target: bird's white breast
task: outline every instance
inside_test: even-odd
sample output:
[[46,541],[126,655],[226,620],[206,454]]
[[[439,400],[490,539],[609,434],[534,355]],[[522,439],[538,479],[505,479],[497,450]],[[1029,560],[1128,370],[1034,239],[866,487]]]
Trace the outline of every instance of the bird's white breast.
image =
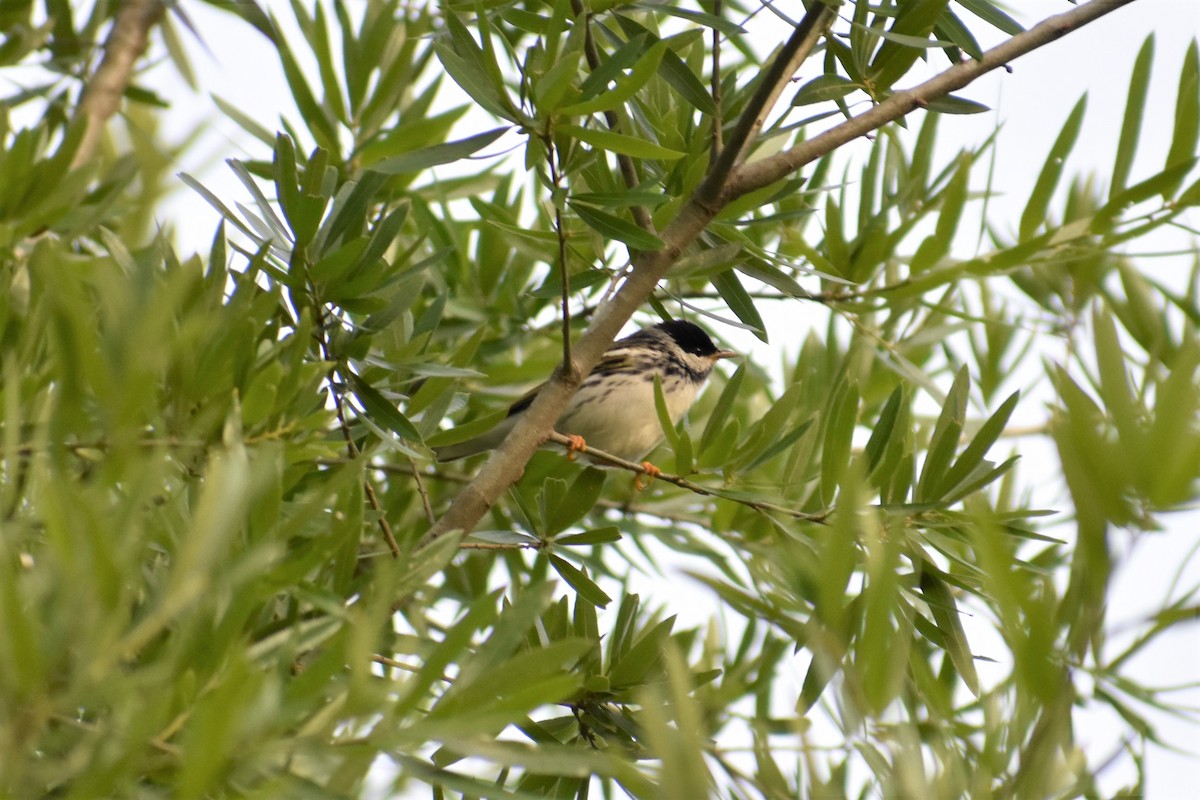
[[[556,425],[558,432],[582,436],[590,446],[629,460],[640,459],[664,437],[655,407],[653,375],[618,374],[607,376],[603,383],[585,384],[577,393]],[[697,394],[698,386],[693,382],[677,376],[663,376],[663,389],[668,413],[673,424],[679,421],[691,406]]]

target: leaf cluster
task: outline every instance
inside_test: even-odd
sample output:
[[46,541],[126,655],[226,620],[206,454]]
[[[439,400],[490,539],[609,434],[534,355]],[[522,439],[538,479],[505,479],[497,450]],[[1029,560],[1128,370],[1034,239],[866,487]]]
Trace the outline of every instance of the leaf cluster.
[[[437,7],[374,0],[357,13],[346,3],[290,4],[299,39],[257,3],[216,4],[258,30],[277,56],[299,114],[272,131],[250,111],[215,102],[257,145],[261,158],[228,161],[243,193],[225,198],[183,175],[220,217],[208,252],[180,258],[168,235],[146,233],[170,150],[151,135],[69,170],[80,132],[67,111],[110,8],[79,22],[61,2],[38,24],[31,2],[0,11],[0,68],[44,57],[64,76],[12,98],[39,111],[27,128],[0,125],[0,414],[0,742],[0,788],[11,796],[362,796],[370,780],[470,796],[584,795],[621,790],[635,796],[1097,796],[1104,757],[1085,750],[1072,725],[1078,708],[1109,707],[1123,720],[1137,768],[1166,695],[1132,677],[1128,662],[1196,614],[1195,587],[1174,587],[1131,643],[1112,638],[1107,601],[1121,541],[1153,533],[1200,488],[1200,267],[1194,259],[1182,288],[1157,279],[1122,247],[1185,220],[1200,200],[1195,168],[1200,112],[1194,45],[1180,70],[1171,147],[1148,168],[1138,150],[1154,56],[1150,39],[1135,59],[1118,148],[1104,188],[1064,167],[1087,124],[1084,101],[1070,111],[1017,220],[991,214],[993,140],[952,153],[938,138],[974,102],[952,97],[879,132],[855,157],[840,152],[727,205],[658,285],[644,317],[694,315],[749,331],[780,353],[778,365],[747,360],[713,384],[654,457],[704,492],[660,481],[640,493],[626,476],[539,452],[478,531],[418,546],[433,517],[461,492],[472,468],[433,466],[429,447],[480,433],[560,362],[565,342],[622,280],[631,253],[650,251],[707,175],[715,140],[731,137],[764,69],[738,4],[687,9],[648,3],[453,4]],[[820,46],[821,76],[804,83],[752,144],[750,159],[797,144],[858,102],[886,100],[919,61],[979,56],[978,25],[1019,34],[1019,25],[987,0],[854,2]],[[1063,489],[1054,527],[1033,495],[1046,467],[1017,461],[1033,435],[1052,444]],[[160,44],[183,76],[194,76],[177,25],[202,36],[176,8]],[[715,606],[711,619],[692,623],[679,587]],[[163,112],[131,88],[129,116]],[[1033,396],[1050,412],[1026,431]]]

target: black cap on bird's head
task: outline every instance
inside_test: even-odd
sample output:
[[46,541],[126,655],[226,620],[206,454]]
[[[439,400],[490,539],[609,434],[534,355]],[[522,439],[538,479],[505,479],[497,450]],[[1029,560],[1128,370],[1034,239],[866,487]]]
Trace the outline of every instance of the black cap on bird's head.
[[670,336],[677,346],[685,352],[698,356],[712,359],[713,361],[738,355],[733,351],[719,349],[714,343],[709,335],[699,326],[689,321],[681,319],[674,319],[660,323],[654,327]]

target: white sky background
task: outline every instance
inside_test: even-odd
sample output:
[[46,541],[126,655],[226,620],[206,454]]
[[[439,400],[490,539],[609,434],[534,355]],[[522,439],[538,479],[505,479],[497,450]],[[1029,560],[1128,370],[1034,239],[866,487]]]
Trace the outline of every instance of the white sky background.
[[[1063,178],[1091,170],[1103,177],[1110,173],[1133,61],[1147,34],[1156,34],[1156,50],[1146,120],[1130,183],[1160,168],[1170,141],[1180,65],[1189,42],[1200,33],[1200,0],[1141,0],[1013,63],[1013,73],[997,72],[958,93],[993,107],[992,114],[945,117],[939,129],[944,158],[984,140],[1002,120],[994,188],[1001,195],[991,202],[990,219],[1009,219],[1014,231],[1024,203],[1060,127],[1081,93],[1090,92],[1083,132]],[[222,161],[226,158],[262,158],[266,150],[213,108],[206,93],[213,92],[275,131],[281,114],[297,121],[279,63],[268,43],[247,25],[202,3],[183,3],[211,56],[186,35],[203,93],[198,97],[173,77],[170,68],[157,70],[150,81],[173,106],[163,117],[169,134],[181,137],[198,125],[209,128],[200,146],[187,154],[178,169],[193,174],[230,205],[247,195]],[[1200,538],[1200,511],[1161,517],[1167,531],[1130,540],[1120,532],[1114,538],[1118,555],[1127,555],[1115,578],[1110,617],[1113,623],[1136,622],[1162,606],[1168,583]],[[1135,661],[1137,677],[1153,685],[1172,685],[1200,682],[1200,626],[1193,626],[1165,638]],[[1147,753],[1148,797],[1157,799],[1193,797],[1200,759],[1153,746]],[[181,254],[207,251],[218,220],[215,212],[200,198],[184,188],[164,210],[165,220],[176,221]],[[778,349],[801,339],[794,322],[770,316],[770,308],[763,309],[775,349],[765,349],[742,331],[719,331],[735,346],[769,361],[781,360]],[[716,602],[709,592],[692,589],[682,577],[671,581],[681,625],[703,625],[716,610]],[[1076,733],[1083,742],[1094,741],[1093,759],[1109,754],[1116,742],[1116,721],[1101,715],[1081,715]],[[1153,720],[1163,740],[1180,748],[1200,751],[1200,729],[1162,714]],[[1064,0],[1016,0],[1007,7],[1024,26],[1072,7]],[[1138,266],[1156,278],[1182,285],[1190,258],[1141,259]],[[1034,463],[1058,464],[1045,438],[1020,442],[1026,483]],[[1139,252],[1178,250],[1196,246],[1185,234],[1167,234],[1134,244]],[[1100,788],[1110,791],[1131,781],[1133,767],[1126,758],[1104,774]],[[1070,507],[1064,488],[1054,480],[1041,489],[1044,507]],[[1045,405],[1025,397],[1016,413],[1032,423],[1041,422]],[[1200,582],[1200,565],[1193,558],[1186,566],[1183,590]],[[972,626],[967,629],[975,652],[988,655],[988,640]],[[1177,695],[1179,703],[1200,708],[1200,689]],[[265,0],[285,22],[291,16],[285,0]],[[663,582],[652,585],[630,587],[653,598],[661,594]],[[764,12],[771,35],[778,39],[780,24]],[[980,40],[985,48],[1004,37],[993,31]],[[980,662],[981,677],[987,682],[987,663]],[[778,6],[800,8],[795,1]],[[299,35],[288,37],[299,47]],[[795,357],[794,348],[781,358]],[[798,671],[796,691],[804,674]]]

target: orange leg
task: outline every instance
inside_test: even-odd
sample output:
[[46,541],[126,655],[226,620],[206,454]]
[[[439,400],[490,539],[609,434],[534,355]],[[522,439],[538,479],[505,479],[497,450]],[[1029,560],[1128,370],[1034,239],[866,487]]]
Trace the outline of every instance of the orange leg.
[[585,440],[582,436],[574,435],[566,435],[570,442],[567,448],[567,459],[571,461],[575,460],[576,452],[581,453],[586,452],[587,448]]
[[[660,469],[648,461],[642,461],[642,467],[646,472],[636,475],[634,486],[637,491],[642,491],[647,488],[652,480],[663,473]],[[644,482],[643,479],[648,477],[650,479]]]

